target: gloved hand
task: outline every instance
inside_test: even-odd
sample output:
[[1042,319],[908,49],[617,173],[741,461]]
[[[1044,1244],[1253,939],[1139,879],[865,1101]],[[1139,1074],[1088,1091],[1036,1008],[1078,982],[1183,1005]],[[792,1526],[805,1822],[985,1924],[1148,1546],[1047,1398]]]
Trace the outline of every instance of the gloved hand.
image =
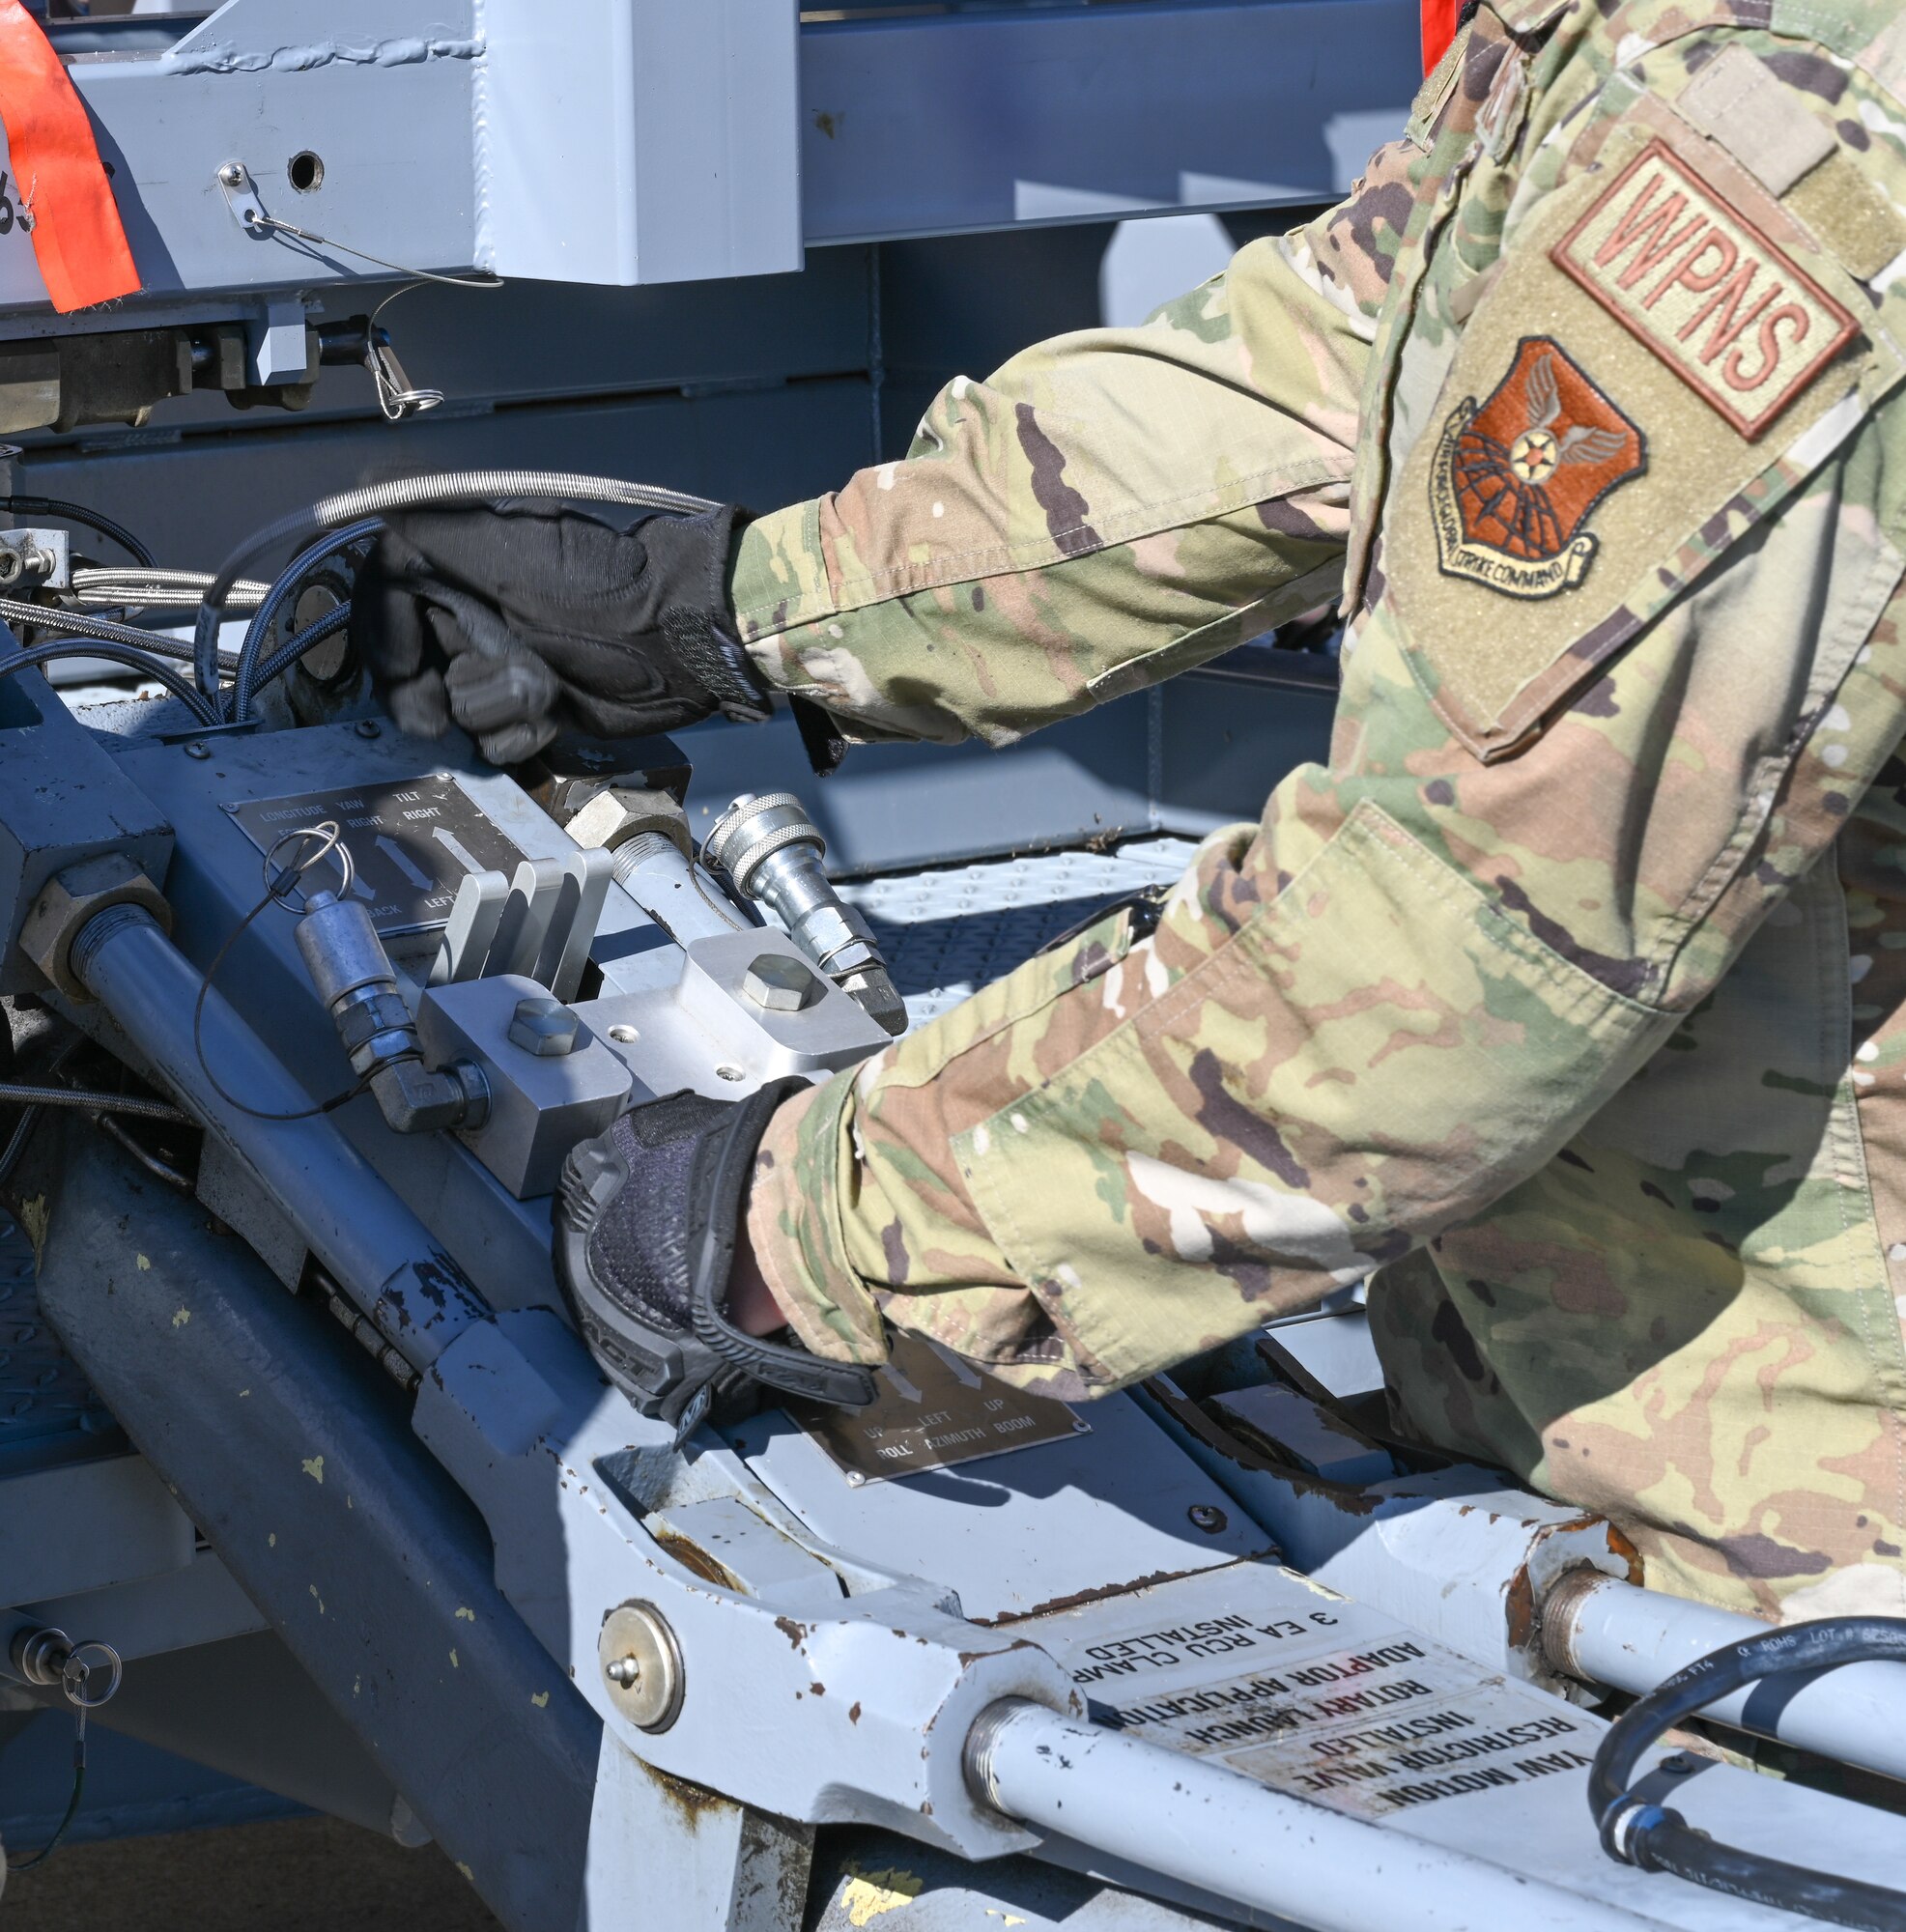
[[400,729],[430,738],[454,723],[472,734],[485,757],[504,765],[527,759],[567,725],[603,737],[676,729],[720,710],[731,718],[757,720],[768,716],[767,691],[735,639],[725,596],[729,551],[740,511],[730,505],[697,517],[646,516],[625,530],[576,510],[506,507],[395,512],[357,576],[352,601],[351,636]]
[[631,1108],[604,1134],[576,1147],[564,1164],[555,1213],[555,1264],[583,1338],[605,1373],[646,1414],[673,1425],[680,1440],[701,1420],[714,1401],[739,1393],[751,1383],[841,1406],[865,1406],[876,1393],[869,1370],[745,1334],[727,1318],[726,1299],[740,1220],[755,1151],[775,1108],[804,1083],[782,1079],[739,1101],[710,1100],[687,1091]]

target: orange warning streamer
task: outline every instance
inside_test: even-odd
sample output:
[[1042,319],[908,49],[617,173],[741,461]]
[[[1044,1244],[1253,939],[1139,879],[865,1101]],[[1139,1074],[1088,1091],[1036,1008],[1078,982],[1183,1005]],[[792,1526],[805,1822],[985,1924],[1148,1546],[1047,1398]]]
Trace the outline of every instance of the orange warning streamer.
[[18,0],[0,0],[0,124],[4,124],[17,193],[33,217],[31,235],[38,264],[56,311],[67,313],[137,292],[141,285],[86,109],[50,43]]
[[1455,38],[1460,11],[1459,0],[1419,0],[1422,60],[1426,75],[1435,69]]

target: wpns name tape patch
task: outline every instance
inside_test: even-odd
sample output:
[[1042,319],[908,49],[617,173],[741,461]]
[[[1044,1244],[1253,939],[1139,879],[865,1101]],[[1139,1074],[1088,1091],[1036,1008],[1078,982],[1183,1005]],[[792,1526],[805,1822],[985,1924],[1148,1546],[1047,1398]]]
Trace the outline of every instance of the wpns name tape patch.
[[1749,440],[1756,440],[1858,331],[1854,317],[1752,223],[1729,206],[1664,143],[1656,139],[1634,160],[1550,250],[1550,259]]

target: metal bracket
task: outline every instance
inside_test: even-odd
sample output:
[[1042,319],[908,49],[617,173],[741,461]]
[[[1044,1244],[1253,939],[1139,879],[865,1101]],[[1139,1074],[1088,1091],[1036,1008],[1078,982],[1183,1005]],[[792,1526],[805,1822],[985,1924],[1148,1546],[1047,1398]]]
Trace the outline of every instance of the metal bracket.
[[245,233],[255,239],[270,239],[269,218],[247,169],[242,161],[231,160],[218,167],[215,178],[235,220]]

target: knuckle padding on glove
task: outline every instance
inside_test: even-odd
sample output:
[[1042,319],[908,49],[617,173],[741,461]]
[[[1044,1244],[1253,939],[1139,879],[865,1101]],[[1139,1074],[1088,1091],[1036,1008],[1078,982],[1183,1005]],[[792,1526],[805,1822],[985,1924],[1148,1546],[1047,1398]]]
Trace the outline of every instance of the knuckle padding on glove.
[[[602,1278],[622,1282],[642,1304],[686,1335],[691,1329],[691,1286],[688,1252],[689,1215],[678,1210],[658,1215],[604,1214],[587,1242],[591,1265]],[[691,1199],[693,1171],[700,1143],[698,1133],[691,1128],[672,1138],[652,1140],[646,1133],[639,1137],[626,1112],[612,1126],[612,1144],[630,1171],[656,1199],[684,1205]]]

